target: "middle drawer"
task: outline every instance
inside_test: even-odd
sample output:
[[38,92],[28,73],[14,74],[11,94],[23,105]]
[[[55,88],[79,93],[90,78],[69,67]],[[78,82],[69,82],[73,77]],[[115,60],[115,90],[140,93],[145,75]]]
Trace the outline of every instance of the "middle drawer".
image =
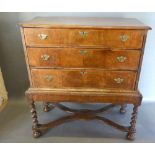
[[28,48],[28,55],[29,65],[32,67],[56,67],[77,68],[95,68],[116,69],[133,70],[137,70],[138,68],[140,55],[140,51],[136,50],[114,50],[116,51],[97,49],[88,49],[68,48]]

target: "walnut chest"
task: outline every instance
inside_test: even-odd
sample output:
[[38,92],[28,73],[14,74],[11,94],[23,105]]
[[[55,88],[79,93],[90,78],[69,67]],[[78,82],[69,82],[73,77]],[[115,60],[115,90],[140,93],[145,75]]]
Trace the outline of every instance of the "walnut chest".
[[[35,18],[34,20],[22,23],[21,28],[22,37],[30,83],[30,87],[26,92],[31,108],[33,120],[33,133],[34,137],[40,136],[41,131],[59,124],[63,119],[45,124],[39,124],[38,121],[34,102],[39,101],[43,101],[45,104],[45,111],[48,111],[56,106],[64,110],[75,113],[70,117],[63,120],[66,121],[73,119],[92,119],[99,119],[112,126],[123,131],[127,132],[128,139],[133,139],[135,131],[136,115],[138,106],[141,104],[142,96],[138,90],[138,84],[142,60],[146,38],[147,32],[150,28],[139,21],[135,19],[107,18],[85,18],[53,17]],[[91,114],[90,110],[82,110],[78,112],[60,104],[57,102],[71,102],[94,103],[98,102],[105,103],[111,103],[111,106],[117,105],[121,105],[121,111],[125,110],[125,105],[130,103],[134,105],[130,126],[126,127],[116,124],[110,120],[106,121],[105,118],[97,118],[97,115]],[[48,105],[53,102],[53,105]]]

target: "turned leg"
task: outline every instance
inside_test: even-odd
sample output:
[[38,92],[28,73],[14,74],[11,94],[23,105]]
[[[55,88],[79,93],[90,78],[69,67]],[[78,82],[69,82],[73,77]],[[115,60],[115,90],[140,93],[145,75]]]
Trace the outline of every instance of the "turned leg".
[[136,105],[134,105],[133,110],[132,116],[131,119],[130,126],[129,130],[127,134],[127,139],[132,140],[134,140],[136,131],[136,122],[138,110],[138,106]]
[[32,117],[33,123],[32,127],[33,133],[33,137],[36,138],[40,136],[41,134],[41,132],[37,129],[39,126],[37,115],[36,108],[34,102],[35,101],[31,101],[30,105]]
[[122,104],[124,105],[121,105],[120,112],[122,114],[126,113],[126,109],[127,105],[126,104]]

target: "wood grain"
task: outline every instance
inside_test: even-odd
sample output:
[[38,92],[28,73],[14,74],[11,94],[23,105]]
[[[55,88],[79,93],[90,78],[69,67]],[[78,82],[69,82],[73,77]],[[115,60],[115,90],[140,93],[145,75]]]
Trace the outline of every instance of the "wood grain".
[[[147,33],[150,27],[135,19],[115,18],[96,18],[62,17],[46,17],[42,18],[37,18],[27,22],[20,24],[21,30],[26,62],[29,75],[30,84],[30,88],[25,92],[31,106],[31,111],[33,120],[33,137],[39,137],[45,128],[53,127],[62,123],[65,122],[77,119],[83,119],[88,120],[93,119],[97,119],[122,131],[128,132],[126,137],[129,139],[134,139],[137,111],[138,107],[141,103],[142,99],[142,95],[138,90],[138,85]],[[67,116],[46,124],[39,124],[34,102],[37,102],[42,101],[43,103],[60,102],[97,103],[95,102],[106,103],[112,103],[112,105],[121,105],[122,108],[127,104],[133,104],[134,106],[130,126],[126,127],[118,124],[104,117],[100,117],[90,112],[79,110],[81,111],[76,110],[75,115]],[[67,109],[63,107],[57,104],[60,109]],[[34,126],[36,122],[38,126]],[[49,107],[45,105],[47,109]]]
[[84,90],[86,89],[81,89],[81,91],[76,91],[76,88],[74,91],[71,89],[64,89],[66,90],[60,89],[56,89],[52,90],[52,89],[31,88],[26,91],[26,95],[31,97],[34,101],[38,101],[55,102],[73,102],[73,104],[76,100],[76,103],[89,103],[96,104],[96,102],[101,103],[105,103],[122,104],[132,104],[139,105],[141,104],[142,96],[140,92],[136,91],[125,91],[119,90],[121,91],[109,90],[108,89],[102,90],[98,89],[90,91],[92,89],[89,89],[89,91]]
[[[134,88],[135,84],[136,73],[135,72],[123,71],[108,71],[97,69],[94,70],[90,69],[64,69],[33,69],[31,70],[33,85],[33,87],[42,88],[76,88],[80,87],[89,88],[103,88],[126,89],[130,89],[132,90]],[[118,83],[114,80],[118,78],[122,78],[123,80],[123,82],[122,83]],[[51,76],[54,78],[49,81],[43,77],[47,76],[45,75]]]
[[[140,55],[140,51],[136,50],[113,50],[93,49],[73,48],[28,48],[27,50],[29,62],[30,67],[55,67],[76,68],[99,68],[121,70],[137,70],[138,68]],[[122,55],[126,59],[122,62],[118,61],[117,57],[121,57]],[[45,55],[49,55],[49,59],[45,61],[41,57]]]
[[[105,30],[81,29],[58,29],[34,28],[24,28],[25,40],[27,46],[40,46],[44,47],[49,46],[60,46],[60,47],[65,45],[70,46],[81,46],[88,47],[101,46],[107,48],[120,48],[137,49],[141,49],[142,47],[142,43],[144,34],[144,30]],[[42,40],[37,36],[40,34],[44,34],[48,36],[47,39]],[[128,40],[124,42],[125,41],[121,41],[120,37],[122,36],[124,35],[128,36]],[[81,36],[80,32],[84,32],[88,33],[85,37]]]
[[49,28],[68,28],[72,29],[73,28],[77,28],[102,29],[150,29],[152,28],[144,24],[140,21],[134,18],[107,18],[87,17],[83,18],[79,17],[37,17],[32,20],[23,22],[19,24],[20,26],[25,27],[31,27],[38,28],[42,27]]

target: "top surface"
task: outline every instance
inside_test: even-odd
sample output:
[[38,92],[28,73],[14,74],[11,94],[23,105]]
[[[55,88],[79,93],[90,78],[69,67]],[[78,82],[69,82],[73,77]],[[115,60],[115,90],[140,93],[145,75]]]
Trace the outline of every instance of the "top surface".
[[24,22],[20,24],[23,27],[43,27],[50,28],[54,27],[65,28],[93,28],[91,27],[100,28],[112,28],[117,29],[121,28],[132,29],[151,29],[150,27],[144,24],[138,20],[133,18],[108,18],[86,17],[88,18],[82,17],[37,17],[32,20]]

